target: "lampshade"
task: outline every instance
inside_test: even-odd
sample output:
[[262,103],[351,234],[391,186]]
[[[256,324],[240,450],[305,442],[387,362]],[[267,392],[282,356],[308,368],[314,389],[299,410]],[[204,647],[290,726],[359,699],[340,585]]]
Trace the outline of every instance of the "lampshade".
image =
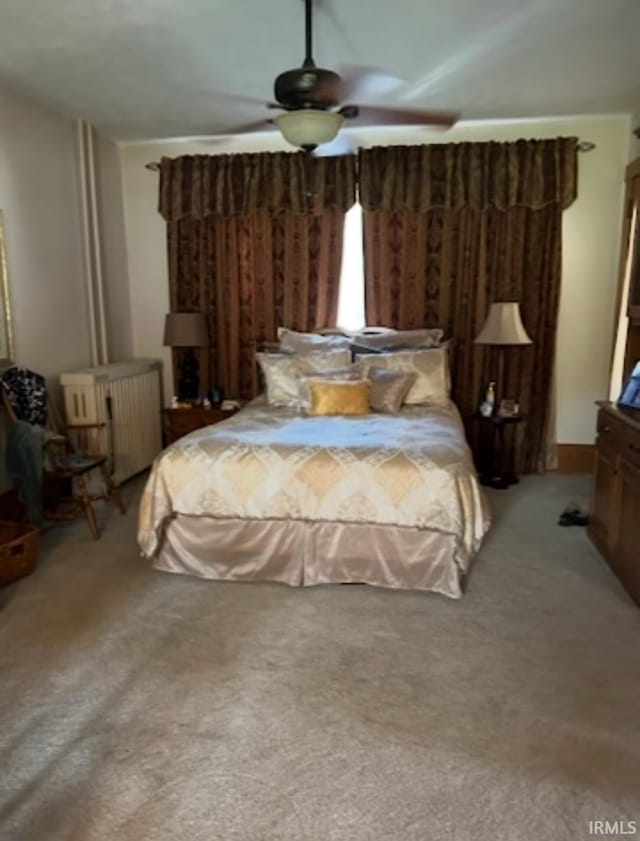
[[522,323],[518,302],[493,302],[491,306],[485,323],[475,340],[476,344],[503,345],[524,345],[532,343]]
[[314,148],[319,145],[329,142],[335,138],[343,122],[343,118],[339,113],[309,108],[304,108],[291,111],[287,111],[275,118],[274,121],[285,139],[294,146],[304,148]]
[[209,345],[209,334],[207,316],[203,313],[168,313],[165,318],[164,335],[163,342],[164,346],[181,347],[203,347]]

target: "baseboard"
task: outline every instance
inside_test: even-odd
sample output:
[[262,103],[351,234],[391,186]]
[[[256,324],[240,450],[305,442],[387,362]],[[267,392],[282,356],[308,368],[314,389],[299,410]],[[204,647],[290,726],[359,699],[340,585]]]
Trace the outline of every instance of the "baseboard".
[[592,473],[595,459],[595,444],[557,444],[557,471],[563,473]]

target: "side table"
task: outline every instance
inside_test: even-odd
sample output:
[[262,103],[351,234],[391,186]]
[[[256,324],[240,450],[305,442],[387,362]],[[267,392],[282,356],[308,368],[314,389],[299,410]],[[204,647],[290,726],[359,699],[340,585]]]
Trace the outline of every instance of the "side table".
[[218,423],[230,417],[236,413],[237,409],[206,408],[197,406],[187,408],[167,408],[163,409],[165,447],[169,445],[178,439],[191,432],[206,426]]
[[505,489],[519,481],[515,469],[515,455],[517,430],[524,420],[523,415],[503,416],[495,414],[488,417],[476,412],[472,418],[478,423],[480,428],[476,457],[479,476],[481,484],[498,489]]

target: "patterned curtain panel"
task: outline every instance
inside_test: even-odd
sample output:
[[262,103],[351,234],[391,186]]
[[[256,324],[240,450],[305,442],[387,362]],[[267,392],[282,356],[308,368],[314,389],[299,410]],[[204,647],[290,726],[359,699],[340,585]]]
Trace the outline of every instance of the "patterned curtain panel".
[[[228,397],[254,397],[258,390],[255,351],[258,344],[275,339],[279,324],[304,331],[334,325],[336,320],[345,213],[355,201],[355,159],[351,156],[318,159],[305,154],[266,153],[246,155],[194,156],[162,160],[160,178],[160,211],[167,221],[171,311],[203,311],[211,317],[212,348],[200,352],[201,383],[221,385]],[[176,351],[174,365],[180,360]]]
[[200,352],[201,382],[220,385],[229,397],[251,398],[259,392],[254,351],[262,342],[275,340],[278,325],[284,325],[303,331],[335,325],[342,252],[344,213],[328,209],[323,214],[304,216],[288,212],[270,216],[263,212],[245,216],[211,216],[202,220],[187,218],[168,224],[168,244],[172,311],[200,311],[210,314],[213,347]]
[[211,156],[184,156],[175,159],[163,158],[160,165],[159,212],[168,223],[187,218],[203,219],[213,215],[232,216],[246,216],[253,213],[262,212],[272,215],[286,211],[302,215],[318,215],[330,209],[346,212],[355,202],[355,160],[352,156],[314,157],[304,153],[257,153]]
[[488,142],[433,144],[429,145],[378,147],[359,151],[359,200],[365,209],[394,211],[402,209],[424,212],[434,209],[460,210],[466,208],[485,210],[490,207],[505,211],[511,208],[521,206],[537,209],[553,205],[566,209],[575,199],[577,184],[576,138],[560,138],[548,140],[522,140],[508,143]]
[[[550,420],[557,320],[561,279],[562,210],[576,197],[576,143],[575,138],[502,144],[451,144],[421,147],[401,147],[361,151],[360,160],[364,214],[366,315],[368,324],[383,324],[399,328],[442,327],[453,340],[453,396],[466,419],[472,415],[489,380],[497,377],[496,349],[472,344],[493,300],[519,300],[524,323],[533,341],[532,346],[508,348],[505,353],[505,396],[518,397],[527,420],[516,454],[518,470],[526,473],[544,469]],[[471,424],[468,431],[472,441],[477,432]]]

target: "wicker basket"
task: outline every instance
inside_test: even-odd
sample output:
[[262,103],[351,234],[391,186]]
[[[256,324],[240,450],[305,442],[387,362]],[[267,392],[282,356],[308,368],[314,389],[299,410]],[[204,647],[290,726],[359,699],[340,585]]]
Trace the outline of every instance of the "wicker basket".
[[35,568],[40,537],[38,529],[31,525],[4,521],[0,521],[0,587],[32,573]]

